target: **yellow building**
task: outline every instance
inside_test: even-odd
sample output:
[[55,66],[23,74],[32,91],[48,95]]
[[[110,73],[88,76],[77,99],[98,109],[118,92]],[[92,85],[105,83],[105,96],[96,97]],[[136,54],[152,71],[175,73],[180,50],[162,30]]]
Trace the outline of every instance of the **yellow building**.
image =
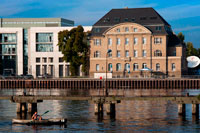
[[112,73],[112,77],[134,77],[158,75],[175,76],[179,77],[184,74],[187,70],[185,52],[186,49],[184,45],[180,43],[179,39],[177,37],[173,32],[170,25],[152,8],[127,8],[123,9],[113,9],[109,12],[93,25],[92,31],[90,55],[90,75],[92,78],[96,74],[106,74],[106,67],[108,73]]

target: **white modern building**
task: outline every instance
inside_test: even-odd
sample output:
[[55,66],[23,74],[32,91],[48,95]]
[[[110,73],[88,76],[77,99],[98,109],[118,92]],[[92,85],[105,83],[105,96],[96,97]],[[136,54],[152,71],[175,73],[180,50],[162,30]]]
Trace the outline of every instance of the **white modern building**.
[[[53,75],[53,77],[64,77],[69,76],[69,63],[64,62],[62,59],[63,55],[62,54],[59,50],[59,47],[57,46],[58,42],[58,33],[61,31],[66,30],[70,30],[75,27],[31,27],[29,31],[30,40],[28,48],[28,55],[29,59],[28,66],[28,73],[33,75],[34,77],[47,73],[51,75]],[[84,31],[90,31],[92,27],[88,26],[84,26]]]
[[[69,76],[69,63],[64,62],[62,59],[63,56],[59,49],[57,45],[58,43],[58,35],[59,31],[67,30],[71,30],[74,26],[74,21],[69,20],[61,18],[28,18],[2,19],[1,17],[0,22],[0,75],[13,74],[17,75],[26,74],[31,74],[35,77],[46,73],[55,77],[62,77]],[[89,26],[85,26],[83,31],[89,31],[93,28]]]

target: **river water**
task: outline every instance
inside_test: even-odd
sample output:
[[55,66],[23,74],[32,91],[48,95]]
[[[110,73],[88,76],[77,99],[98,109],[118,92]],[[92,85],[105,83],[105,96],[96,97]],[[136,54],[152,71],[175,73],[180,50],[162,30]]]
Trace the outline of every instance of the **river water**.
[[[0,100],[0,132],[34,132],[38,133],[47,132],[135,132],[177,132],[200,132],[200,120],[192,115],[191,110],[191,105],[186,105],[186,116],[184,117],[178,115],[177,105],[169,101],[123,101],[116,105],[116,114],[115,118],[111,118],[105,111],[103,117],[99,117],[94,114],[94,105],[86,101],[76,101],[48,100],[44,101],[38,104],[38,113],[41,114],[48,110],[51,111],[43,116],[46,118],[67,118],[68,120],[67,125],[40,126],[33,126],[12,124],[12,119],[18,117],[16,111],[16,104],[12,103],[8,100]],[[131,96],[152,95],[183,95],[187,93],[191,95],[196,95],[200,93],[199,90],[157,90],[113,90],[109,92],[116,95],[123,95],[127,97]],[[56,90],[26,90],[27,93],[31,93],[35,95],[70,95],[84,96],[101,94],[101,92],[94,90]],[[4,90],[0,89],[0,95],[18,95],[22,93],[23,89],[13,90]]]

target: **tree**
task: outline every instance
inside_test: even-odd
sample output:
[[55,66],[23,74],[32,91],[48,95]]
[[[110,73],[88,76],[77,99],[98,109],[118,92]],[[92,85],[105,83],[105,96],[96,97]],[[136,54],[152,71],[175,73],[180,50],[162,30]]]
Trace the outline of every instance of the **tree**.
[[181,42],[183,45],[184,43],[185,37],[182,33],[181,31],[177,36]]
[[187,45],[186,51],[186,55],[189,56],[199,56],[199,54],[198,50],[193,47],[193,43],[191,42],[187,42],[187,43],[186,47]]
[[78,76],[79,68],[81,64],[82,66],[82,70],[83,72],[87,72],[88,66],[87,66],[89,58],[88,53],[89,49],[89,45],[87,43],[87,39],[88,33],[84,32],[84,30],[82,26],[77,26],[77,27],[70,30],[71,31],[66,30],[59,32],[58,37],[58,42],[59,50],[62,52],[63,56],[63,60],[70,63],[70,68],[71,76]]

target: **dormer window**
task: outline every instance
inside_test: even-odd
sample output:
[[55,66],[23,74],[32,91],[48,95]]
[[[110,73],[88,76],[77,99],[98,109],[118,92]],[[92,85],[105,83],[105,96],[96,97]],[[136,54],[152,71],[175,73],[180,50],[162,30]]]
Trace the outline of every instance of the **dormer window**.
[[162,27],[160,26],[156,26],[156,31],[161,31]]
[[114,18],[114,22],[120,22],[120,18],[119,17],[115,17],[117,18]]
[[151,20],[153,20],[157,19],[157,17],[150,17]]
[[100,32],[100,28],[95,28],[95,32],[98,33]]
[[136,32],[139,30],[137,28],[133,28],[133,31]]
[[125,27],[125,32],[129,32],[129,28],[127,27]]
[[125,18],[124,21],[127,22],[128,22],[128,18]]
[[120,32],[120,28],[117,28],[116,31],[119,32]]
[[146,20],[146,17],[141,17],[140,20]]
[[110,18],[106,18],[105,17],[104,22],[109,22],[110,20]]

